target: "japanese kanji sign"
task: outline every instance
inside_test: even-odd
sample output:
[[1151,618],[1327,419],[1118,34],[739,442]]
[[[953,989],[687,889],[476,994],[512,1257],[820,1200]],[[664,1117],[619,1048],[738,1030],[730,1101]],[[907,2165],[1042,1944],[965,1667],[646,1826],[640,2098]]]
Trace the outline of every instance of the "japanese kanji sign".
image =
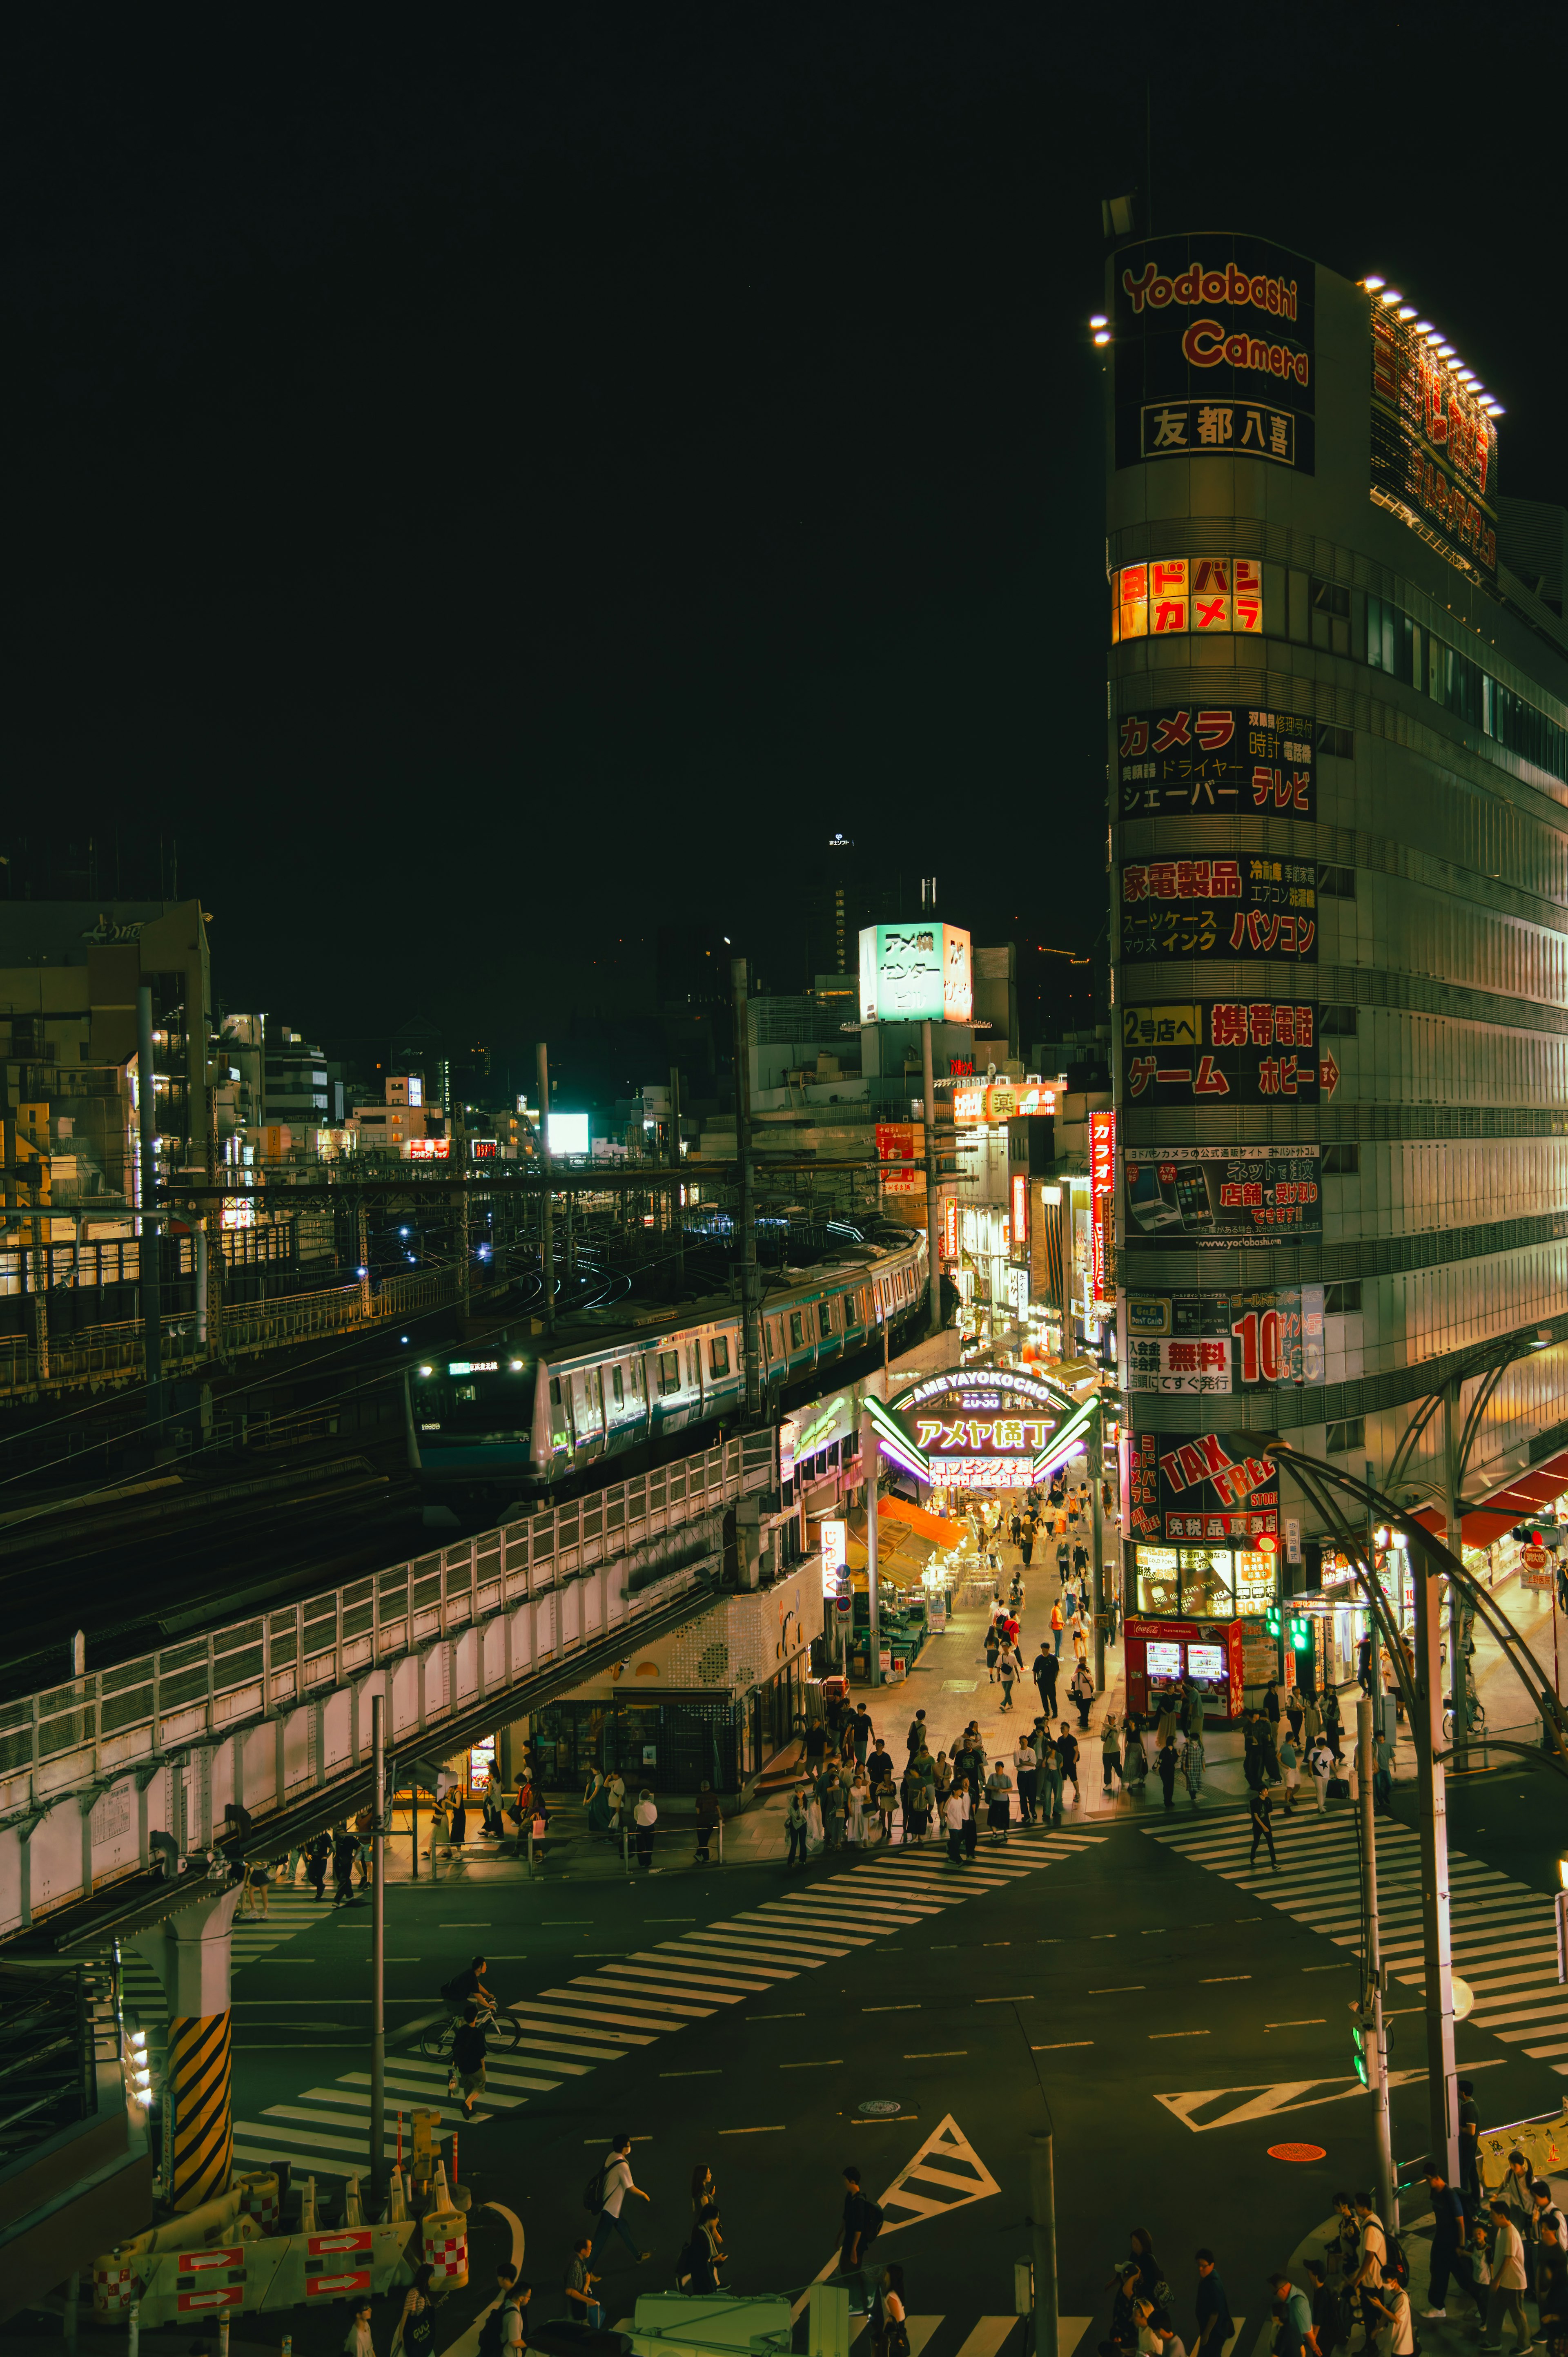
[[1126,1195],[1125,1244],[1129,1250],[1178,1244],[1227,1247],[1293,1243],[1322,1232],[1320,1149],[1316,1141],[1219,1146],[1187,1145],[1128,1148],[1122,1157]]
[[1126,963],[1189,958],[1289,959],[1316,963],[1316,868],[1310,864],[1245,856],[1227,858],[1161,858],[1127,862],[1121,869],[1122,954]]
[[1278,1484],[1273,1460],[1250,1450],[1246,1437],[1214,1434],[1169,1436],[1140,1431],[1133,1436],[1130,1458],[1129,1534],[1144,1540],[1243,1540],[1278,1534]]
[[1329,1051],[1316,1041],[1317,1009],[1314,1004],[1265,998],[1122,1006],[1122,1016],[1125,1102],[1158,1105],[1212,1103],[1320,1103],[1339,1080],[1337,1064],[1329,1074]]
[[1284,249],[1253,238],[1219,231],[1144,241],[1117,252],[1111,268],[1116,465],[1120,468],[1156,459],[1224,453],[1313,473],[1316,374],[1313,265]]
[[1145,637],[1189,633],[1200,635],[1262,635],[1264,625],[1262,561],[1250,557],[1218,554],[1159,559],[1118,568],[1112,573],[1112,643]]
[[[1122,715],[1117,724],[1116,770],[1122,815],[1262,813],[1316,820],[1315,724],[1308,716],[1255,708],[1189,705]],[[1176,560],[1189,576],[1199,560]],[[1155,576],[1167,569],[1157,561],[1147,569]]]
[[1370,470],[1372,496],[1418,529],[1452,563],[1495,576],[1497,559],[1498,435],[1494,419],[1423,335],[1374,297],[1371,301],[1371,429]]
[[1182,1291],[1164,1295],[1128,1294],[1123,1353],[1128,1390],[1161,1394],[1219,1394],[1321,1384],[1326,1379],[1323,1286],[1313,1286],[1225,1293]]
[[[887,1404],[886,1417],[879,1416],[881,1447],[895,1459],[936,1483],[954,1488],[1023,1485],[1033,1480],[1036,1463],[1072,1403],[1069,1396],[1019,1371],[977,1368],[927,1376],[896,1394]],[[907,1460],[899,1456],[898,1433],[914,1446]]]
[[1114,1294],[1110,1274],[1112,1220],[1114,1189],[1114,1156],[1115,1115],[1112,1110],[1093,1110],[1089,1116],[1090,1140],[1091,1277],[1091,1299],[1102,1304]]

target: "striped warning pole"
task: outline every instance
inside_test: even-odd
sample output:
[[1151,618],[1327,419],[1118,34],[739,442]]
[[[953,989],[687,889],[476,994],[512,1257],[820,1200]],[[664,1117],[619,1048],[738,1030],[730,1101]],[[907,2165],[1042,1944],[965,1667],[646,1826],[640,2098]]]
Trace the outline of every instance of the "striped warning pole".
[[169,2197],[176,2210],[190,2211],[228,2189],[232,2167],[231,2014],[227,2008],[219,2013],[169,2018],[166,2099],[172,2105],[173,2164]]

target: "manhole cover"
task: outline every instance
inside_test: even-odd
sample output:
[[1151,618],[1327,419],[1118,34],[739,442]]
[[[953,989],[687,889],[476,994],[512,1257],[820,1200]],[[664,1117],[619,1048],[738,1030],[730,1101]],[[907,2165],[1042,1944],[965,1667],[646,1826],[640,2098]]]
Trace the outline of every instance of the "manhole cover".
[[900,2104],[898,2100],[876,2099],[861,2103],[857,2108],[862,2115],[878,2116],[899,2114]]
[[1312,2144],[1301,2143],[1285,2143],[1268,2147],[1268,2157],[1283,2161],[1302,2163],[1317,2161],[1326,2157],[1326,2148]]

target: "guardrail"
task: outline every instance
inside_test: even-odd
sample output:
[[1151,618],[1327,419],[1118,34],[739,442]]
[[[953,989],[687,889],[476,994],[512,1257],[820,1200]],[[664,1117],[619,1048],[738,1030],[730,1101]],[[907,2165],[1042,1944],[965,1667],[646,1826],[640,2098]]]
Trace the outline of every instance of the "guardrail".
[[777,1481],[772,1430],[753,1434],[295,1603],[227,1624],[124,1663],[0,1706],[0,1940],[150,1865],[161,1832],[182,1852],[212,1843],[232,1802],[258,1825],[369,1760],[371,1691],[385,1695],[389,1749],[424,1746],[444,1722],[496,1698],[498,1722],[507,1717],[506,1693],[625,1625],[628,1630],[699,1585],[722,1547],[717,1527],[674,1568],[661,1542]]

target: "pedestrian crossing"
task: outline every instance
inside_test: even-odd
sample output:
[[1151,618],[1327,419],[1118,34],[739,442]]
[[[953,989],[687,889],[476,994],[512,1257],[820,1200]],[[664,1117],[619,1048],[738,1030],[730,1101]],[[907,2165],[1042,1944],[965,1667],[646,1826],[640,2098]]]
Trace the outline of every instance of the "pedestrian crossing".
[[[933,1846],[879,1851],[835,1874],[780,1890],[723,1920],[596,1963],[590,1972],[552,1983],[514,2004],[524,2028],[517,2049],[504,2048],[505,2024],[492,2035],[486,2085],[471,2126],[507,2115],[529,2101],[723,2014],[754,1996],[791,1996],[792,1986],[819,1967],[862,1952],[881,1938],[928,1923],[985,1892],[999,1890],[1102,1844],[1107,1836],[1072,1828],[988,1847],[960,1867]],[[250,2167],[288,2158],[296,2175],[342,2177],[369,2169],[369,2072],[350,2071],[304,2090],[291,2102],[263,2106],[234,2122],[235,2158]],[[388,2158],[396,2152],[395,2112],[419,2104],[441,2110],[443,2133],[462,2122],[460,2105],[447,2101],[446,2064],[416,2055],[393,2055],[387,2061]]]
[[[236,1912],[231,1930],[231,1970],[238,1971],[246,1962],[255,1961],[294,1937],[308,1921],[317,1921],[328,1910],[316,1901],[308,1889],[270,1888],[268,1913],[254,1918]],[[137,1947],[127,1942],[121,1949],[122,2002],[127,2014],[135,2013],[138,2026],[147,2033],[149,2048],[156,2054],[166,2046],[167,2002],[161,1975]]]
[[[1568,1987],[1558,1981],[1554,1903],[1551,1898],[1455,1848],[1449,1851],[1452,1966],[1475,1993],[1469,2021],[1567,2076]],[[1360,1949],[1359,1852],[1355,1815],[1348,1812],[1273,1818],[1278,1868],[1271,1868],[1263,1851],[1253,1865],[1250,1827],[1245,1820],[1145,1829],[1149,1837],[1182,1853],[1344,1947]],[[1419,1837],[1403,1825],[1382,1817],[1377,1821],[1378,1910],[1383,1962],[1395,1980],[1418,1991],[1424,1989]]]

